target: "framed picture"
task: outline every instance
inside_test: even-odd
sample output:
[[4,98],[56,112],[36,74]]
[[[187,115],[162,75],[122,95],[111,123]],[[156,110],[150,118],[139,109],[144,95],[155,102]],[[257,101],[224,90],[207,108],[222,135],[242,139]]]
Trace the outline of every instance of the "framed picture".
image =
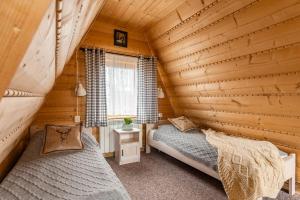
[[114,30],[114,45],[117,46],[123,47],[127,47],[127,37],[128,33],[127,32],[115,29]]

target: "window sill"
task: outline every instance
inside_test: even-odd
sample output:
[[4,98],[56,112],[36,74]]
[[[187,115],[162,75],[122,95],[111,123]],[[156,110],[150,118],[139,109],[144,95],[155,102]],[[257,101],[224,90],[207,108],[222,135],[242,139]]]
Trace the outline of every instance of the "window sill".
[[116,119],[120,119],[129,118],[136,119],[136,116],[134,115],[129,116],[131,115],[125,115],[123,116],[108,116],[108,120]]

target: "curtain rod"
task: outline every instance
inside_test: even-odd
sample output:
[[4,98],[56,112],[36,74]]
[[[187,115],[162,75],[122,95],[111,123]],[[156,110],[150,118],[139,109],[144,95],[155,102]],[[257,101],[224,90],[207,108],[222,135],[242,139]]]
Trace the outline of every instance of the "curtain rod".
[[[96,48],[90,47],[80,47],[81,52],[82,51],[85,51],[85,49],[91,50],[96,49],[102,49],[106,52],[112,54],[127,56],[139,58],[142,54],[136,54],[124,52],[121,52],[108,49],[98,48],[94,47]],[[143,55],[144,58],[151,58],[152,56],[147,55]]]

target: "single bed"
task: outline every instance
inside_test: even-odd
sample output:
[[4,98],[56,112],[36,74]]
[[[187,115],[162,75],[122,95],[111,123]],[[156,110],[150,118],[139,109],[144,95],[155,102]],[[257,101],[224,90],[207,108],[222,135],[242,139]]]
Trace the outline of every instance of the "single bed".
[[[217,161],[218,155],[216,149],[208,143],[204,134],[197,130],[192,130],[186,133],[182,133],[176,128],[170,124],[166,124],[159,126],[159,128],[153,128],[154,126],[147,127],[147,137],[146,152],[150,154],[150,147],[153,147],[183,162],[213,177],[220,180],[217,170]],[[284,159],[285,163],[285,177],[289,182],[289,194],[295,194],[295,154],[288,155],[287,153],[280,151],[280,156]]]
[[6,177],[0,185],[0,200],[27,199],[41,199],[46,200],[50,199],[89,200],[126,200],[130,199],[129,195],[117,177],[100,152],[98,145],[94,138],[88,133],[82,133],[82,139],[84,146],[84,150],[80,151],[54,153],[47,155],[40,155],[43,137],[43,132],[39,132],[34,135],[25,151],[16,165]]

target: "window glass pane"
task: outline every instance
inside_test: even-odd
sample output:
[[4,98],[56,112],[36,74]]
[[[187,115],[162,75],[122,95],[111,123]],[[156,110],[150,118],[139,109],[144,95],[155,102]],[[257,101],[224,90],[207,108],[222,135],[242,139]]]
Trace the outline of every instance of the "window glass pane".
[[136,115],[137,107],[137,85],[136,78],[137,58],[106,53],[106,82],[107,104],[107,110],[109,116],[132,115]]

